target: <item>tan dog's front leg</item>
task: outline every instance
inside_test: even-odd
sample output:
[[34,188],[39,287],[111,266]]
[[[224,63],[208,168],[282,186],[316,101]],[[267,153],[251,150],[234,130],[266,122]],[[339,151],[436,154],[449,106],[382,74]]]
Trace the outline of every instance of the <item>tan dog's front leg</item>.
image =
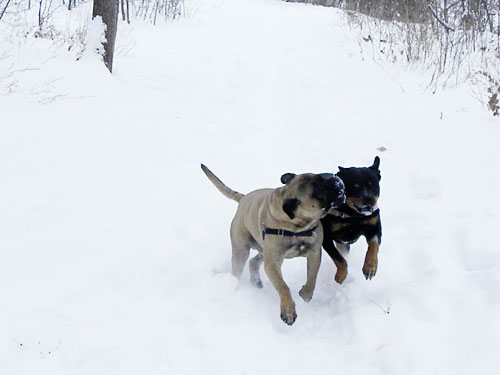
[[378,254],[380,245],[377,238],[374,239],[370,239],[366,242],[368,242],[368,249],[366,254],[365,259],[364,265],[362,270],[364,275],[367,280],[370,279],[370,280],[375,276],[378,266]]
[[321,247],[312,251],[307,257],[307,279],[306,283],[299,292],[299,294],[307,303],[311,300],[313,295],[321,261]]
[[281,318],[286,324],[291,325],[295,322],[297,316],[295,308],[295,304],[291,296],[290,290],[285,282],[284,282],[281,271],[281,267],[283,260],[282,258],[277,259],[271,255],[272,251],[264,249],[264,268],[268,277],[279,294],[281,307]]

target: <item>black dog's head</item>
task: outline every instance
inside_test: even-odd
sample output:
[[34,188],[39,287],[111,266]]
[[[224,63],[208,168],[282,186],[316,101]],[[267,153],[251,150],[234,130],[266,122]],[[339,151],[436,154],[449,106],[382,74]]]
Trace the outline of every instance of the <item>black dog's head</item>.
[[336,175],[341,178],[344,183],[346,191],[346,203],[348,207],[363,215],[371,215],[377,208],[377,203],[380,193],[379,181],[382,178],[379,170],[380,158],[376,156],[373,165],[369,167],[365,167],[357,168],[358,167],[344,168],[339,166],[339,171]]
[[317,219],[325,216],[330,210],[340,207],[345,201],[345,188],[342,180],[338,177],[330,173],[314,174],[309,173],[307,174],[296,175],[292,173],[286,173],[281,178],[281,182],[287,185],[283,188],[284,198],[282,210],[293,220],[296,217],[312,219]]

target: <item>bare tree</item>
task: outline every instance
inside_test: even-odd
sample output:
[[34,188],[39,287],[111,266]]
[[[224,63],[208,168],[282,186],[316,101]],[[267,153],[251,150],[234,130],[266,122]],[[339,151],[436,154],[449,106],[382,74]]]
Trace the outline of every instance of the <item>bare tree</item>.
[[117,30],[118,14],[118,8],[119,0],[94,0],[93,5],[93,19],[97,16],[101,16],[102,20],[106,27],[105,36],[106,42],[103,43],[104,49],[104,62],[108,69],[112,72],[114,49]]

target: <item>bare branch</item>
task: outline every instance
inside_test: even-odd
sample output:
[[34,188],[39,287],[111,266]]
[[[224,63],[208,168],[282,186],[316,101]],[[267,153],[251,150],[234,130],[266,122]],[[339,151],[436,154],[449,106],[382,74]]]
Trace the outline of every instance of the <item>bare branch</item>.
[[428,7],[431,12],[438,22],[445,28],[447,32],[451,31],[454,32],[455,30],[455,29],[446,24],[446,23],[439,18],[437,14],[431,6],[432,5],[428,4]]
[[0,15],[0,20],[1,20],[6,11],[6,10],[9,5],[11,0],[8,0],[1,14]]

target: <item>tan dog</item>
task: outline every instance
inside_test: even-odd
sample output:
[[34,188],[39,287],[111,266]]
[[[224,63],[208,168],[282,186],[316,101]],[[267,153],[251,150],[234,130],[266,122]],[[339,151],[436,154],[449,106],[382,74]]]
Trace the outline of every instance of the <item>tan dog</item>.
[[323,239],[323,229],[319,220],[330,211],[345,202],[344,186],[341,180],[332,174],[305,174],[297,175],[290,173],[283,175],[281,179],[285,186],[275,189],[260,189],[244,195],[232,190],[222,183],[203,163],[202,168],[210,181],[227,197],[240,203],[232,222],[230,232],[232,248],[232,274],[239,279],[249,255],[250,248],[256,249],[258,253],[250,262],[250,275],[252,284],[261,288],[262,282],[258,271],[263,261],[265,271],[279,295],[281,303],[281,319],[288,324],[293,324],[297,316],[290,290],[282,277],[281,268],[284,259],[300,256],[307,257],[307,281],[298,294],[308,303],[313,295],[321,259],[321,246]]

